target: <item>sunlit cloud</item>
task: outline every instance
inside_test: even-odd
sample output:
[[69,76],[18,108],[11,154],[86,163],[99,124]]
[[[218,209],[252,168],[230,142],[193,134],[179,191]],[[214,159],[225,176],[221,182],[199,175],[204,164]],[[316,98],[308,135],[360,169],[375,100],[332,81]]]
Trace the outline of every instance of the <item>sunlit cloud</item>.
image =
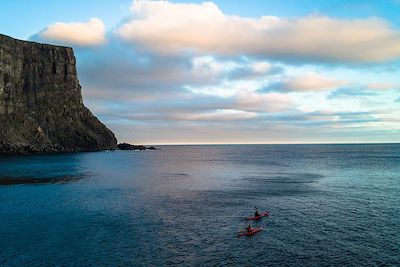
[[76,46],[93,46],[102,44],[106,42],[105,33],[105,26],[102,20],[98,18],[92,18],[87,22],[74,22],[68,23],[58,22],[48,26],[43,30],[36,34],[35,38],[37,38],[43,41],[49,42],[57,44]]
[[133,17],[119,26],[115,31],[117,35],[138,49],[143,49],[165,54],[174,54],[191,51],[204,54],[262,56],[287,61],[316,62],[361,63],[377,63],[396,60],[400,57],[400,31],[393,28],[384,20],[376,18],[354,19],[337,19],[324,16],[313,15],[294,19],[289,19],[272,16],[264,16],[257,19],[224,14],[217,5],[211,2],[205,2],[200,4],[184,3],[172,3],[168,1],[133,1],[131,9]]
[[248,119],[257,117],[257,113],[238,110],[233,110],[225,109],[223,110],[217,110],[209,112],[201,113],[189,114],[191,113],[182,113],[176,114],[175,120],[179,120],[200,121],[231,121],[235,120]]
[[393,83],[387,82],[370,82],[372,83],[368,83],[366,86],[367,89],[376,90],[385,90],[396,89],[400,89],[400,84]]
[[280,90],[285,91],[298,91],[302,92],[311,91],[320,91],[336,89],[349,83],[348,82],[328,77],[315,73],[306,73],[300,76],[290,77],[284,77],[279,81],[271,85],[272,89]]

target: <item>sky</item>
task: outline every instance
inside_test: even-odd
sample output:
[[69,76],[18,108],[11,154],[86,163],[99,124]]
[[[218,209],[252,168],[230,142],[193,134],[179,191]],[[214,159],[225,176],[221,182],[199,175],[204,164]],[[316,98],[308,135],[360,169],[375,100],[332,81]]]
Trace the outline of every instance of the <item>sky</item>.
[[200,1],[94,0],[35,0],[0,0],[0,33],[20,39],[74,47],[85,105],[116,134],[119,141],[137,144],[223,144],[274,143],[379,143],[400,142],[400,21],[398,17],[400,10],[400,0],[367,1],[331,0],[326,1],[292,0],[279,1],[259,0],[236,1],[224,0],[209,2]]

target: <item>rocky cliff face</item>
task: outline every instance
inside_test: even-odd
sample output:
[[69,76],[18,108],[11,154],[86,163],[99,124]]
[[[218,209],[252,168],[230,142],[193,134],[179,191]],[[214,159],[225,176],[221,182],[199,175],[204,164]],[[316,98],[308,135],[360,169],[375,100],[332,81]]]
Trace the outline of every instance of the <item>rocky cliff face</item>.
[[0,153],[60,152],[87,151],[106,149],[115,149],[117,141],[113,133],[102,124],[83,104],[80,85],[77,78],[76,63],[72,48],[41,44],[17,40],[0,34]]

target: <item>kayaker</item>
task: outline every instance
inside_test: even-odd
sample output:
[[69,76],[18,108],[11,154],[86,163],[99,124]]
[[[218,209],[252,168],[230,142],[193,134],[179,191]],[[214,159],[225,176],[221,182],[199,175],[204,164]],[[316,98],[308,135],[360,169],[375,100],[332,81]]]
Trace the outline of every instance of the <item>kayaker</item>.
[[261,216],[256,206],[255,209],[254,217],[260,217]]
[[252,229],[251,225],[248,225],[248,227],[246,229],[247,232],[249,233],[253,231],[253,227]]

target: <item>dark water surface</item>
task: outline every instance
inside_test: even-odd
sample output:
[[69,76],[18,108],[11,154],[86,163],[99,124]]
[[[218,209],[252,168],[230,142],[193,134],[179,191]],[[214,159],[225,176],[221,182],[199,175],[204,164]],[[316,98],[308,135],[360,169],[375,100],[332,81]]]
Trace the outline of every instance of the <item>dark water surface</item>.
[[[0,158],[0,216],[0,266],[138,266],[159,265],[210,266],[232,265],[321,266],[400,265],[400,145],[238,145],[234,146],[165,146],[159,151],[128,151],[67,154],[62,155],[10,156]],[[236,238],[238,231],[246,226],[243,217],[251,215],[254,206],[271,211],[271,217],[254,224],[266,228],[251,238]]]

